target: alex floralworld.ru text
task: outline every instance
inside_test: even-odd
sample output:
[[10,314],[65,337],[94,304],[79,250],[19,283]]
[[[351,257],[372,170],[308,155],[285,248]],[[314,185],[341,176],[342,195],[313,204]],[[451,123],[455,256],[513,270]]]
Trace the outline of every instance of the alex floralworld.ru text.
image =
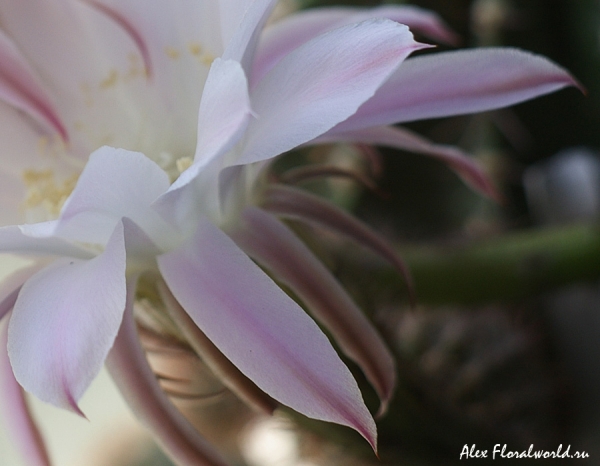
[[[563,451],[563,444],[559,445],[557,449],[552,451],[538,450],[534,450],[534,446],[532,443],[527,450],[510,450],[506,444],[495,444],[491,453],[491,458],[514,459],[520,458],[537,459],[562,458],[589,458],[589,454],[585,452],[575,452],[571,453],[571,447],[569,444]],[[475,444],[469,445],[465,444],[462,449],[460,455],[460,459],[478,459],[489,458],[489,450],[478,450]]]

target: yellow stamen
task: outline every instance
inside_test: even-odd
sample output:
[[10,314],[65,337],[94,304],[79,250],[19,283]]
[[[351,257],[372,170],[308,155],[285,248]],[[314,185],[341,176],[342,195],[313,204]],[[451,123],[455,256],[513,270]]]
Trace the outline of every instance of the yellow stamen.
[[23,204],[26,209],[34,209],[41,206],[52,218],[57,218],[64,203],[72,192],[77,182],[78,176],[74,174],[60,183],[57,182],[54,172],[50,169],[42,170],[36,170],[30,169],[23,172],[23,181],[28,190]]
[[187,157],[182,157],[176,160],[176,166],[180,174],[190,167],[193,163],[193,159],[190,157],[185,156]]

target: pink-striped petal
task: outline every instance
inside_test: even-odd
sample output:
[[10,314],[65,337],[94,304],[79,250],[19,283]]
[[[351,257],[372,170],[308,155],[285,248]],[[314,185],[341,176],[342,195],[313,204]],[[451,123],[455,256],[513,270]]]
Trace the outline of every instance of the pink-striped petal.
[[404,62],[395,74],[354,115],[333,130],[339,132],[417,120],[480,112],[505,107],[552,92],[565,87],[578,85],[574,78],[564,69],[543,57],[512,48],[481,48],[473,50],[466,50],[437,53],[413,58]]
[[475,190],[498,201],[502,198],[490,179],[476,161],[456,147],[433,143],[415,133],[404,128],[387,126],[381,126],[340,133],[333,131],[314,141],[314,143],[341,142],[361,143],[385,146],[408,151],[433,157],[444,163],[462,178],[465,183]]
[[69,134],[70,147],[73,153],[86,157],[90,152],[108,141],[119,147],[131,147],[137,142],[142,117],[145,123],[152,117],[141,113],[153,108],[152,96],[148,89],[143,60],[138,47],[129,32],[111,18],[84,2],[74,0],[51,2],[41,2],[34,0],[3,0],[0,4],[0,15],[4,32],[8,35],[33,69],[43,73],[44,84],[58,108],[62,122]]
[[158,257],[159,268],[170,290],[196,324],[228,359],[261,389],[276,400],[307,416],[352,427],[364,436],[375,449],[376,433],[374,421],[364,404],[356,382],[325,336],[312,319],[236,246],[228,236],[208,221],[202,219],[195,234],[183,247]]
[[60,138],[57,134],[53,136],[47,134],[47,130],[22,111],[0,99],[0,136],[2,156],[2,163],[0,167],[0,225],[11,225],[24,223],[24,210],[29,207],[24,201],[30,193],[23,178],[30,174],[41,173],[49,169],[55,176],[58,183],[73,175],[73,167],[66,164],[63,158],[48,156],[54,143],[59,144]]
[[132,21],[127,16],[117,9],[110,6],[99,0],[81,0],[86,2],[94,8],[109,18],[122,28],[130,37],[135,44],[142,59],[147,77],[151,78],[153,73],[153,65],[148,46],[143,36]]
[[411,52],[425,46],[414,41],[407,27],[388,20],[370,20],[357,24],[343,27],[322,35],[297,48],[280,61],[257,85],[251,93],[252,107],[258,117],[249,124],[240,163],[250,163],[268,159],[317,137],[354,113],[363,102],[372,97],[375,92]]
[[82,415],[76,402],[99,372],[117,333],[125,304],[125,251],[122,225],[119,224],[102,254],[88,261],[74,259],[57,261],[34,275],[23,286],[16,301],[10,321],[8,350],[16,378],[24,388],[42,400]]
[[455,33],[449,29],[437,15],[431,11],[408,5],[387,5],[376,8],[362,9],[344,7],[322,8],[305,10],[288,16],[282,20],[266,28],[261,38],[254,63],[251,77],[253,82],[257,82],[282,58],[293,50],[309,40],[327,31],[346,25],[374,18],[387,18],[408,26],[413,32],[417,32],[439,42],[450,44],[456,44],[458,39]]
[[187,341],[196,353],[216,377],[239,398],[258,412],[271,415],[278,404],[260,389],[226,358],[196,325],[190,317],[177,301],[165,284],[161,282],[158,286],[161,297],[167,308],[169,314]]
[[283,186],[272,186],[267,189],[262,207],[266,210],[282,217],[291,218],[310,223],[342,234],[374,252],[390,262],[401,274],[408,289],[411,304],[415,305],[416,299],[413,280],[407,265],[404,261],[389,243],[370,228],[359,220],[338,207],[318,197],[303,191]]
[[161,388],[149,365],[139,340],[133,315],[133,306],[137,284],[137,278],[132,278],[127,285],[127,299],[122,323],[112,348],[107,359],[107,368],[121,393],[136,416],[154,435],[165,451],[177,465],[217,466],[227,466],[225,461],[220,456],[171,403]]
[[393,357],[375,328],[327,269],[293,233],[271,215],[257,208],[246,208],[244,212],[245,229],[234,234],[235,240],[248,254],[275,274],[282,282],[287,284],[300,298],[317,319],[331,332],[337,343],[347,356],[357,362],[377,392],[381,400],[379,415],[384,413],[393,394],[396,380],[395,363]]
[[16,380],[7,354],[7,331],[5,326],[0,339],[0,403],[3,415],[2,419],[11,437],[28,466],[51,466],[51,461],[45,443],[30,410],[23,390]]
[[[136,46],[134,67],[130,69],[114,68],[126,79],[142,84],[147,81],[143,66],[151,63],[152,71],[150,92],[159,96],[158,108],[147,107],[147,96],[138,107],[145,112],[143,116],[146,125],[151,122],[152,132],[144,131],[144,147],[120,145],[119,147],[135,148],[149,154],[152,150],[156,155],[162,150],[169,152],[175,150],[185,154],[194,144],[198,109],[202,88],[212,61],[223,53],[224,47],[220,24],[222,17],[218,0],[179,1],[165,0],[93,0],[93,4],[110,11],[111,22],[120,26],[133,41]],[[130,80],[130,70],[136,74],[136,79]],[[122,47],[116,43],[115,48]],[[117,146],[117,142],[110,144]]]
[[67,131],[48,93],[31,67],[10,38],[0,29],[0,99],[17,108],[24,111],[40,123],[44,124],[55,132],[66,141],[68,138]]

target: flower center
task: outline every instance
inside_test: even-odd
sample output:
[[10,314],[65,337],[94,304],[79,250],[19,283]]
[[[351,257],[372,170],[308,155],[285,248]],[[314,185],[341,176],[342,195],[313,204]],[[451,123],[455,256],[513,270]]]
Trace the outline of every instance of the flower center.
[[50,169],[40,170],[30,169],[24,171],[22,177],[27,190],[23,203],[28,221],[35,222],[50,220],[57,218],[65,202],[73,190],[77,182],[79,175],[75,174],[61,181],[57,180],[54,172]]

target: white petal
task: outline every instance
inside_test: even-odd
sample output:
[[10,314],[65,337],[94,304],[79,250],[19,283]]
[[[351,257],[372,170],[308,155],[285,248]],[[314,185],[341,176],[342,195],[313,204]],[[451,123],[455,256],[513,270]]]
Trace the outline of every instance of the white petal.
[[162,229],[166,227],[159,215],[150,208],[151,203],[168,189],[169,183],[167,174],[157,165],[141,153],[107,147],[102,147],[92,154],[71,196],[67,199],[55,228],[55,235],[83,242],[105,244],[122,217],[129,217],[154,239],[160,239]]
[[32,225],[16,226],[9,226],[0,228],[0,251],[17,254],[43,256],[54,255],[85,259],[93,258],[93,254],[89,250],[63,239],[54,237],[37,237],[26,234],[30,226],[33,231],[37,224]]
[[43,123],[66,141],[68,136],[64,125],[53,102],[34,71],[13,42],[5,33],[0,30],[0,75],[0,98],[16,108],[23,110],[39,122]]
[[306,304],[313,316],[329,330],[344,353],[357,363],[375,389],[381,401],[379,413],[384,413],[394,392],[396,380],[395,360],[377,330],[332,274],[292,232],[272,216],[257,208],[246,208],[243,214],[245,223],[245,229],[235,233],[234,239],[247,253],[270,271]]
[[[250,2],[245,2],[247,7],[240,21],[230,39],[226,44],[226,48],[223,54],[223,59],[232,59],[241,63],[245,71],[249,74],[259,35],[272,10],[277,2],[277,0],[254,0]],[[221,0],[221,8],[234,8],[243,11],[243,6],[238,3],[233,7],[231,0]],[[232,17],[228,19],[230,25],[223,28],[231,29],[231,23],[236,22],[240,19],[240,15],[231,15]],[[227,40],[227,36],[223,39]]]
[[257,85],[251,93],[252,106],[258,117],[249,124],[240,163],[250,163],[268,159],[317,137],[354,113],[363,102],[370,98],[381,85],[410,53],[421,46],[413,40],[408,28],[388,20],[371,20],[355,25],[342,27],[314,39],[295,50],[279,62]]
[[158,258],[159,268],[170,290],[198,326],[223,354],[260,388],[275,399],[310,417],[350,426],[359,431],[374,447],[376,432],[373,420],[364,404],[356,382],[325,336],[312,319],[263,272],[220,230],[206,220],[201,220],[196,233],[184,246]]
[[[194,146],[198,107],[203,86],[212,60],[223,53],[224,46],[221,37],[219,5],[216,0],[173,1],[169,0],[91,0],[92,5],[100,5],[117,16],[142,42],[143,46],[137,48],[147,51],[151,72],[149,76],[150,91],[158,93],[159,105],[158,109],[149,108],[144,115],[143,138],[136,147],[118,146],[139,150],[148,154],[154,150],[157,155],[161,150],[188,155],[190,148]],[[133,68],[123,70],[123,79],[129,79],[130,71],[138,71],[140,81],[147,80],[142,68],[141,52],[134,55],[138,58]]]
[[2,19],[2,28],[11,38],[33,68],[43,72],[44,85],[53,96],[62,120],[67,128],[71,149],[85,156],[108,140],[120,147],[131,147],[137,138],[142,119],[146,117],[139,110],[148,108],[147,102],[151,96],[147,91],[147,82],[138,48],[128,33],[119,25],[105,15],[81,1],[64,1],[40,2],[33,0],[5,0],[0,3],[0,15]]
[[404,62],[398,70],[357,113],[333,130],[341,132],[350,130],[417,120],[480,112],[508,106],[549,93],[570,85],[578,85],[573,77],[564,69],[543,57],[515,49],[505,48],[481,48],[473,50],[464,50],[432,54],[413,58]]
[[372,18],[387,18],[406,25],[414,32],[419,32],[432,39],[447,43],[455,43],[457,39],[455,34],[446,27],[439,17],[433,12],[410,5],[385,5],[380,7],[364,9],[348,7],[338,7],[307,9],[288,16],[272,25],[267,27],[261,37],[251,76],[253,82],[258,81],[283,57],[299,46],[322,33],[346,25]]
[[216,59],[212,66],[204,90],[199,112],[198,140],[194,164],[180,175],[171,186],[168,192],[155,203],[155,208],[166,218],[184,230],[194,227],[200,214],[218,214],[219,206],[219,181],[218,176],[221,169],[226,166],[228,161],[223,156],[239,141],[247,126],[251,113],[246,77],[239,63],[232,60]]
[[128,283],[127,303],[122,324],[107,360],[107,366],[114,381],[134,413],[154,435],[165,451],[177,464],[184,465],[213,466],[226,466],[225,462],[218,454],[171,403],[161,388],[155,375],[151,369],[139,341],[133,316],[133,304],[137,282],[135,278]]
[[25,389],[44,401],[81,414],[76,402],[99,372],[118,331],[125,305],[125,251],[122,225],[119,224],[102,254],[88,261],[74,259],[58,261],[34,275],[23,285],[11,316],[9,328],[9,354],[16,378]]

